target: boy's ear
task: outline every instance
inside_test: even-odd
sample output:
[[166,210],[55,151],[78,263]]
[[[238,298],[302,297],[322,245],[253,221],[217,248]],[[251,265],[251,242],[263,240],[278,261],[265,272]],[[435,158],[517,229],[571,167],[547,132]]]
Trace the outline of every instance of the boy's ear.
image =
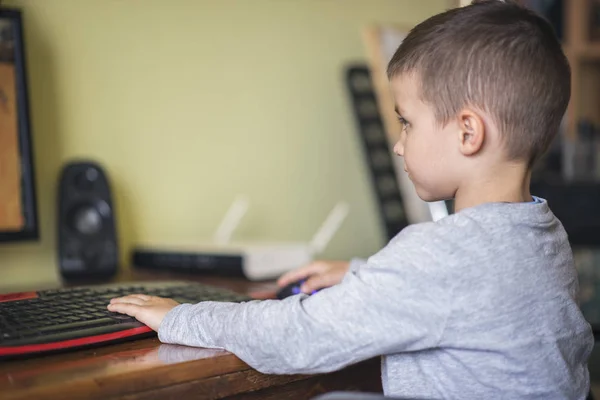
[[484,122],[480,115],[474,110],[467,108],[460,111],[458,115],[459,135],[459,148],[462,154],[468,156],[474,155],[480,151],[483,145],[486,133]]

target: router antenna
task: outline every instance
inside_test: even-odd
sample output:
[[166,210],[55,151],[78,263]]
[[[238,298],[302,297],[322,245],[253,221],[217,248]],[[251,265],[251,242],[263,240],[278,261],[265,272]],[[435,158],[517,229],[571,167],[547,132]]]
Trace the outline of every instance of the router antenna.
[[428,203],[429,210],[433,221],[435,222],[449,215],[447,206],[446,205],[445,201],[435,201],[437,202],[432,202]]
[[340,227],[349,212],[349,205],[345,202],[339,202],[335,206],[312,239],[309,246],[314,254],[321,253],[326,247]]
[[214,236],[214,241],[218,244],[223,245],[229,242],[233,233],[238,226],[249,207],[249,200],[244,196],[238,196],[228,210],[220,224]]

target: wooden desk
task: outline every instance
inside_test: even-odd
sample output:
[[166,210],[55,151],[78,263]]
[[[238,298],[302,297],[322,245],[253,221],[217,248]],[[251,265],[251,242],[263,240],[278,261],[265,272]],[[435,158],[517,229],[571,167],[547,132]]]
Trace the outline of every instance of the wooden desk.
[[[25,399],[186,399],[309,399],[318,394],[334,390],[354,390],[381,392],[379,360],[370,360],[334,373],[308,376],[288,376],[266,375],[259,373],[232,354],[224,351],[163,344],[155,337],[118,344],[23,360],[7,361],[0,363],[0,400]],[[242,293],[273,287],[269,284],[258,284],[239,279],[161,274],[136,271],[121,274],[114,281],[181,279],[198,281],[232,289]]]

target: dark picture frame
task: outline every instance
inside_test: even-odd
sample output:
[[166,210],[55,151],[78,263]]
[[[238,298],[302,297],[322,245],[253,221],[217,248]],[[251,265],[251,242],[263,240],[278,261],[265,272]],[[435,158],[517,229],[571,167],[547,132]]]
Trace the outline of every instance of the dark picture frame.
[[[18,176],[20,192],[20,212],[22,216],[22,222],[18,228],[7,228],[0,225],[0,242],[14,241],[35,240],[39,239],[39,228],[32,143],[27,76],[22,14],[20,10],[0,7],[0,66],[14,68],[14,87],[6,82],[0,82],[0,107],[11,107],[15,112],[17,123],[18,159],[19,172]],[[14,104],[9,104],[10,100],[14,100]]]

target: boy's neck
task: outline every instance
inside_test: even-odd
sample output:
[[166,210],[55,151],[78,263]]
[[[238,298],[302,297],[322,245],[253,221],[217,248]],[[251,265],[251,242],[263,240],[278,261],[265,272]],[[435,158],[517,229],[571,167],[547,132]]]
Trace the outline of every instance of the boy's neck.
[[519,164],[505,165],[490,173],[475,177],[459,187],[455,195],[454,204],[455,212],[482,204],[494,202],[529,202],[533,200],[530,191],[531,172],[525,165]]

